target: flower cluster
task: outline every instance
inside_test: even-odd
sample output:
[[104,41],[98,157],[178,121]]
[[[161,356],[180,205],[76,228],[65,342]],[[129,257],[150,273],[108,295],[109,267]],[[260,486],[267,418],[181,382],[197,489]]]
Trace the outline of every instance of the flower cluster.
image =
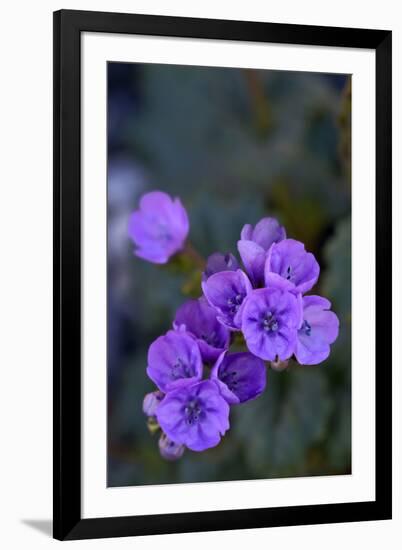
[[[283,370],[292,356],[301,365],[317,365],[329,356],[330,346],[338,337],[339,321],[326,298],[309,294],[319,277],[320,267],[313,254],[305,250],[304,244],[287,236],[284,228],[274,218],[264,218],[253,227],[247,224],[243,227],[237,246],[243,269],[233,254],[214,253],[207,260],[202,276],[202,294],[198,299],[186,301],[177,311],[171,330],[154,341],[149,347],[147,373],[159,390],[145,396],[143,407],[144,413],[163,431],[158,445],[163,458],[174,460],[181,457],[185,449],[200,451],[216,446],[229,428],[230,407],[255,399],[264,391],[266,384],[266,361],[275,369]],[[130,223],[130,235],[138,248],[136,254],[155,263],[164,263],[176,252],[182,249],[188,232],[188,217],[180,202],[159,191],[143,196],[140,203],[140,211],[133,214]],[[241,333],[245,346],[244,351],[234,353],[229,350],[237,332]]]

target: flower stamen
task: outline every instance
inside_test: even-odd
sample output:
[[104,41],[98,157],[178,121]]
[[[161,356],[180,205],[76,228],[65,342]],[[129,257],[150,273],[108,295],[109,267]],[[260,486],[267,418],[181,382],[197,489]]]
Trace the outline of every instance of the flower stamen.
[[269,311],[265,316],[262,321],[262,325],[263,329],[267,332],[276,332],[278,329],[278,323],[275,317],[271,311]]
[[238,294],[233,297],[232,297],[227,300],[227,304],[229,308],[231,313],[233,314],[237,313],[243,301],[243,295],[239,294]]
[[174,380],[182,378],[190,378],[194,375],[190,366],[185,363],[184,362],[181,358],[177,358],[176,362],[172,367],[172,377]]
[[309,321],[304,320],[301,329],[307,336],[310,336],[311,334],[311,325],[307,322]]
[[194,400],[189,402],[186,406],[184,410],[186,416],[186,420],[187,424],[192,425],[198,422],[199,419],[202,411],[198,401]]

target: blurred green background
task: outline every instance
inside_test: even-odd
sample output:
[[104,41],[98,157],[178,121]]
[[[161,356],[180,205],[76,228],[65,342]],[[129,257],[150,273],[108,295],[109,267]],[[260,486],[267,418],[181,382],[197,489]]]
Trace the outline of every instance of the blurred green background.
[[[351,88],[349,75],[140,64],[108,63],[108,486],[117,486],[298,476],[346,474],[351,473],[351,267],[350,126]],[[176,308],[185,300],[184,294],[198,292],[198,279],[176,266],[156,266],[134,257],[127,233],[128,218],[142,193],[156,188],[180,197],[189,214],[191,242],[205,257],[215,251],[237,253],[236,244],[243,224],[257,222],[262,216],[276,216],[285,226],[289,237],[303,241],[321,264],[321,277],[313,292],[328,297],[340,319],[340,334],[327,361],[318,366],[302,367],[293,362],[285,372],[268,371],[266,392],[258,399],[231,409],[231,428],[218,447],[201,453],[187,451],[182,459],[172,464],[159,457],[157,437],[149,434],[141,407],[144,394],[155,389],[145,373],[147,349],[152,340],[170,328]]]

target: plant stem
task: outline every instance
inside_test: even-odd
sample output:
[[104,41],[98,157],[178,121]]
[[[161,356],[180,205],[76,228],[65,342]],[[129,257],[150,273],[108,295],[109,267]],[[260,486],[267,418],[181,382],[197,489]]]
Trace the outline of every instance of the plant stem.
[[202,270],[204,270],[206,262],[206,261],[203,257],[194,247],[188,240],[186,243],[183,251],[188,257],[192,259],[197,266],[198,267]]
[[263,83],[258,72],[254,69],[243,69],[243,72],[251,102],[251,107],[253,111],[255,129],[260,136],[264,138],[267,134],[271,125],[271,117],[270,106],[267,99]]

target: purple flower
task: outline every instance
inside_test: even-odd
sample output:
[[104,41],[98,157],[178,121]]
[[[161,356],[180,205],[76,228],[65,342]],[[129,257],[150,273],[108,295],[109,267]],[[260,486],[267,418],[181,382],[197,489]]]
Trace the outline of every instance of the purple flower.
[[286,239],[277,244],[273,244],[268,254],[265,266],[265,282],[266,286],[270,286],[271,280],[271,273],[277,274],[294,285],[294,291],[304,293],[311,289],[318,280],[320,269],[318,264],[313,254],[306,251],[303,243],[292,239]]
[[229,404],[242,403],[253,399],[257,397],[264,391],[266,384],[266,370],[264,362],[259,358],[249,353],[239,353],[227,354],[223,352],[211,372],[211,379],[217,383],[223,396]]
[[214,274],[206,281],[202,281],[202,288],[205,296],[212,307],[214,307],[217,313],[217,319],[232,330],[239,330],[241,325],[241,314],[243,301],[252,288],[251,284],[248,278],[241,269],[236,271],[224,271]]
[[205,270],[202,275],[202,279],[203,281],[207,280],[210,276],[216,273],[223,271],[235,271],[239,268],[239,264],[237,260],[233,254],[229,253],[224,254],[217,252],[209,256],[207,259]]
[[161,456],[167,460],[173,461],[177,460],[182,457],[185,449],[184,445],[177,444],[169,439],[163,432],[158,443]]
[[264,269],[267,253],[272,244],[286,239],[286,233],[284,228],[280,225],[276,219],[272,218],[263,218],[258,222],[254,228],[250,224],[246,224],[241,231],[241,240],[238,241],[238,250],[247,273],[252,281],[254,286],[257,286],[264,282]]
[[328,311],[332,305],[327,299],[317,296],[305,296],[303,299],[303,322],[298,332],[297,344],[295,352],[296,357],[299,363],[303,365],[314,365],[322,362],[329,356],[330,350],[330,346],[337,338],[339,330],[339,320],[335,313]]
[[201,379],[202,375],[202,361],[200,352],[197,344],[194,338],[184,332],[180,332],[172,330],[156,339],[150,346],[148,352],[148,364],[147,373],[149,377],[157,386],[164,393],[180,386],[193,383]]
[[168,393],[157,409],[156,416],[160,426],[169,439],[180,445],[184,445],[193,451],[201,451],[217,445],[224,434],[229,428],[229,405],[220,393],[217,384],[209,380],[205,380],[189,386],[185,386]]
[[201,354],[203,361],[207,363],[214,363],[222,352],[229,344],[229,330],[218,321],[216,317],[216,310],[209,305],[205,298],[201,298],[197,300],[189,300],[182,305],[177,311],[174,323],[174,327],[180,329],[184,328],[187,332],[192,334],[196,338]]
[[301,295],[296,296],[287,290],[284,284],[284,288],[274,287],[254,290],[248,297],[245,303],[242,316],[242,329],[248,349],[255,355],[262,359],[271,361],[288,359],[295,351],[297,336],[297,330],[301,324],[302,316]]
[[140,208],[131,214],[129,222],[129,235],[137,247],[135,254],[139,257],[153,263],[162,264],[166,263],[172,255],[182,249],[189,231],[189,222],[187,213],[178,198],[173,199],[166,193],[159,191],[155,191],[143,195],[140,200]]
[[156,409],[159,404],[165,395],[159,391],[155,391],[145,395],[143,402],[143,411],[146,416],[155,416]]

